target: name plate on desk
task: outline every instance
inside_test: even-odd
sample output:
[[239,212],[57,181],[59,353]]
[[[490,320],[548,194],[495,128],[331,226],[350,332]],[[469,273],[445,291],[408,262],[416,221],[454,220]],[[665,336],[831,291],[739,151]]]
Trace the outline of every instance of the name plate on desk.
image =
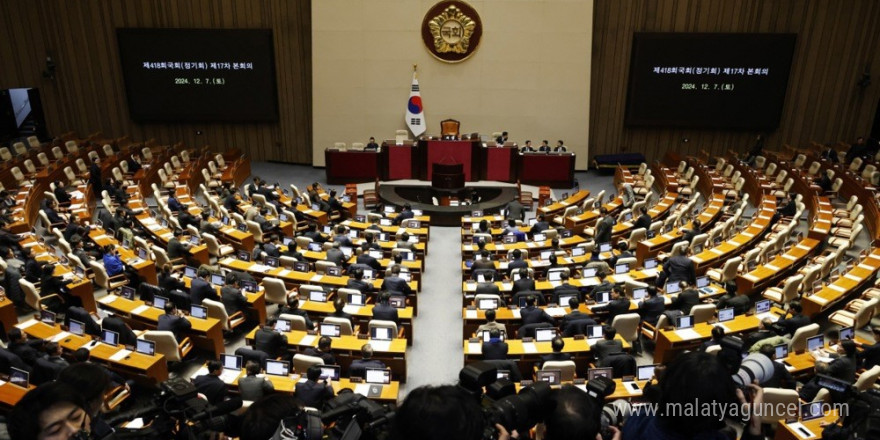
[[138,315],[150,309],[151,307],[146,305],[142,305],[137,307],[131,311],[131,314]]
[[316,335],[306,335],[299,341],[299,345],[313,345],[316,339]]
[[382,341],[372,340],[370,343],[374,350],[379,351],[386,352],[390,350],[391,342],[392,341]]

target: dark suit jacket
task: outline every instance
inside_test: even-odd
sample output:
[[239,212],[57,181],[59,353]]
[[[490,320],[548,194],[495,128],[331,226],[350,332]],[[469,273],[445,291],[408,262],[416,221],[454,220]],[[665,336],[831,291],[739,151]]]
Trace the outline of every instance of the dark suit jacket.
[[512,270],[517,269],[524,268],[528,268],[529,266],[527,262],[525,260],[521,259],[514,259],[508,263],[508,268],[507,266],[508,273],[512,273]]
[[781,319],[775,323],[775,328],[780,329],[783,334],[793,335],[796,330],[801,327],[809,325],[810,321],[809,317],[799,314],[786,319]]
[[565,361],[572,360],[571,354],[567,353],[554,352],[554,353],[547,354],[542,356],[540,363],[542,367],[544,363],[550,361]]
[[304,351],[305,355],[317,357],[321,358],[324,362],[325,365],[335,365],[337,364],[335,356],[331,353],[323,352],[319,352],[317,348],[311,347]]
[[394,276],[390,276],[385,278],[382,285],[382,289],[391,292],[395,292],[400,293],[406,295],[412,295],[413,291],[412,290],[406,281],[402,278]]
[[474,294],[491,294],[500,295],[500,289],[496,284],[488,282],[478,283]]
[[196,387],[199,393],[203,394],[212,405],[216,405],[224,400],[228,391],[228,386],[217,376],[208,374],[197,377],[193,381],[193,383]]
[[869,346],[864,346],[864,350],[858,353],[858,359],[864,364],[862,365],[865,369],[869,369],[876,365],[880,365],[880,343],[876,343]]
[[658,297],[644,299],[639,305],[639,312],[642,318],[642,320],[656,326],[659,317],[665,310],[665,303],[662,297],[656,296]]
[[362,254],[357,256],[356,261],[357,264],[363,264],[368,266],[375,271],[381,271],[382,267],[378,260],[374,257],[368,254]]
[[559,300],[560,295],[576,294],[580,302],[582,300],[582,296],[579,291],[577,287],[571,285],[566,282],[563,284],[554,288],[552,298],[553,298],[553,302],[562,306],[566,306],[568,304],[561,304]]
[[482,354],[484,360],[502,360],[507,358],[508,348],[508,343],[499,341],[497,342],[482,342]]
[[533,324],[544,322],[555,325],[553,318],[542,309],[534,306],[532,307],[527,307],[520,309],[520,313],[522,321],[522,325]]
[[264,328],[259,328],[256,332],[254,338],[254,349],[267,353],[270,357],[274,358],[280,355],[282,350],[286,344],[286,340],[280,333]]
[[633,226],[633,229],[644,228],[647,230],[649,229],[652,222],[651,217],[647,214],[641,214],[636,220]]
[[404,210],[394,219],[394,223],[395,225],[399,225],[405,220],[414,218],[414,213],[410,210]]
[[511,294],[515,294],[522,291],[535,291],[535,280],[530,278],[520,278],[514,282],[512,287]]
[[385,304],[379,303],[374,306],[372,311],[373,319],[392,321],[399,324],[398,310],[389,304]]
[[575,310],[565,315],[564,315],[560,324],[560,330],[564,331],[572,324],[577,321],[589,321],[593,324],[587,324],[589,325],[595,325],[596,323],[594,319],[591,316],[581,312],[579,310]]
[[386,365],[381,361],[373,359],[363,360],[365,359],[359,359],[352,361],[352,362],[349,368],[349,375],[351,376],[364,377],[366,368],[386,368]]
[[693,307],[700,304],[699,293],[696,289],[689,288],[681,292],[671,304],[670,308],[672,309],[681,310],[684,315],[689,315]]
[[833,377],[851,384],[855,382],[856,364],[856,360],[846,356],[842,356],[832,361],[829,367],[828,374]]
[[350,277],[346,285],[346,288],[356,289],[365,294],[370,293],[373,289],[372,284],[362,280],[358,280]]
[[618,340],[612,340],[602,339],[595,344],[590,348],[597,360],[597,366],[603,367],[603,362],[608,355],[609,354],[614,353],[623,352],[623,344]]
[[195,305],[201,305],[204,299],[209,299],[217,301],[221,301],[221,299],[218,295],[213,285],[202,279],[198,278],[194,278],[191,282],[190,293],[191,303]]
[[494,270],[496,269],[495,265],[493,261],[481,258],[477,258],[479,259],[475,259],[471,269],[472,274],[480,270]]
[[324,383],[320,383],[309,380],[305,382],[297,383],[295,389],[295,396],[306,406],[321,409],[324,403],[335,395],[332,387]]
[[774,371],[772,377],[763,383],[759,384],[763,387],[795,389],[796,385],[796,381],[791,374],[785,367],[784,365],[777,361],[774,361]]
[[595,243],[606,243],[611,241],[612,235],[612,230],[614,223],[614,219],[609,215],[605,215],[597,224],[595,231]]
[[597,313],[602,312],[608,312],[607,321],[610,324],[616,316],[619,315],[629,313],[631,302],[625,298],[619,298],[621,299],[613,300],[605,305],[593,307],[592,311]]
[[185,318],[166,314],[159,315],[157,329],[161,331],[171,331],[179,342],[183,337],[182,333],[190,329],[192,324]]
[[221,290],[221,298],[228,315],[231,315],[237,312],[246,310],[248,305],[247,298],[243,296],[240,290],[230,286],[224,286]]
[[110,330],[119,333],[119,343],[123,345],[135,346],[137,342],[137,338],[132,329],[127,326],[124,320],[116,316],[108,316],[102,320],[101,325],[103,330]]
[[679,255],[670,258],[663,264],[663,270],[666,275],[666,282],[677,281],[686,281],[694,286],[696,279],[695,266],[693,261],[688,257],[683,255]]
[[167,252],[168,258],[173,259],[182,258],[186,257],[187,253],[186,247],[176,238],[171,238],[168,243],[167,248]]
[[524,220],[526,211],[523,205],[517,200],[514,200],[507,204],[507,219],[518,220]]
[[66,204],[71,202],[71,197],[63,187],[55,187],[54,194],[59,204]]

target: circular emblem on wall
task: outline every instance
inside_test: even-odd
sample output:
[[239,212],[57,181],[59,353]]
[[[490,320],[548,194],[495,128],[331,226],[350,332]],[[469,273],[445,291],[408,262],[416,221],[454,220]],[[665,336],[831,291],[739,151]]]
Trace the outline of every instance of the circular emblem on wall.
[[433,6],[424,17],[422,25],[422,36],[425,46],[433,56],[444,62],[455,63],[463,61],[470,57],[478,48],[482,32],[482,24],[476,10],[467,3],[460,1],[441,1]]

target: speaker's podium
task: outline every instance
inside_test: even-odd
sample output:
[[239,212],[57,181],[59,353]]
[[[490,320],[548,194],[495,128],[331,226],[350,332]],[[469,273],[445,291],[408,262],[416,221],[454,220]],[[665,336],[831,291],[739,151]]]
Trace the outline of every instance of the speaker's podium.
[[463,168],[463,164],[449,164],[431,163],[432,179],[432,187],[436,189],[445,190],[458,190],[464,188],[465,184],[465,176]]

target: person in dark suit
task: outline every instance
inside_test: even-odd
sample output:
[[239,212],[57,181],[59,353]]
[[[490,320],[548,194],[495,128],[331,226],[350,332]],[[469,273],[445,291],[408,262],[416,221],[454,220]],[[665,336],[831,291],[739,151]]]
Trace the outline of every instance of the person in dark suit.
[[390,293],[386,291],[379,294],[378,300],[378,304],[375,305],[372,310],[373,319],[392,321],[399,324],[398,310],[389,304],[390,297]]
[[533,296],[529,296],[526,300],[526,307],[520,309],[520,313],[522,325],[535,324],[545,322],[555,326],[555,322],[551,316],[543,309],[535,306],[536,298]]
[[303,382],[298,382],[295,387],[295,391],[294,395],[302,402],[304,406],[316,408],[322,408],[325,402],[335,396],[332,386],[326,379],[319,383],[318,381],[321,375],[321,368],[315,365],[311,365],[306,372],[307,381]]
[[[471,268],[471,272],[473,275],[476,271],[485,270],[495,270],[495,265],[491,258],[491,255],[488,251],[484,250],[480,252],[480,259],[475,259]],[[473,278],[476,279],[475,275]]]
[[102,319],[101,324],[102,330],[109,330],[119,334],[119,344],[129,346],[136,346],[137,342],[137,337],[133,331],[123,319],[115,315],[112,314]]
[[223,366],[221,362],[216,360],[212,360],[207,363],[208,374],[194,378],[193,382],[198,392],[205,396],[210,404],[216,405],[224,400],[228,393],[228,385],[219,377],[223,371]]
[[682,290],[672,302],[669,308],[675,310],[680,310],[685,315],[689,315],[693,307],[700,304],[699,292],[686,282],[682,281],[681,284]]
[[763,387],[781,388],[790,389],[795,389],[797,384],[791,373],[786,368],[783,364],[777,361],[775,354],[775,348],[769,344],[765,344],[760,348],[759,352],[773,361],[774,370],[772,376],[759,385]]
[[481,351],[484,360],[503,360],[507,358],[508,350],[508,344],[502,340],[500,330],[496,329],[489,330],[490,340],[482,343]]
[[560,279],[561,285],[554,287],[552,298],[553,298],[552,302],[560,305],[560,296],[565,296],[569,295],[574,294],[576,298],[581,299],[581,294],[577,287],[574,286],[569,283],[569,275],[565,272],[560,273]]
[[816,179],[815,183],[821,188],[822,192],[830,191],[831,187],[833,183],[829,174],[832,170],[826,170]]
[[373,285],[368,282],[363,280],[363,269],[357,268],[350,271],[350,276],[346,284],[346,288],[359,290],[362,293],[367,294],[373,291]]
[[344,219],[347,212],[340,201],[337,197],[337,191],[331,188],[327,202],[330,208],[330,212],[336,212]]
[[542,144],[539,146],[538,151],[541,152],[548,153],[552,151],[552,147],[549,145],[549,141],[547,140],[542,140]]
[[280,249],[281,245],[281,241],[278,235],[273,234],[268,242],[263,245],[263,252],[265,252],[267,256],[271,257],[280,258],[281,254],[281,250]]
[[822,150],[820,157],[821,160],[827,160],[835,164],[839,162],[837,151],[833,147],[831,144],[826,144]]
[[586,325],[595,325],[595,321],[591,316],[584,313],[579,310],[580,302],[576,296],[569,299],[568,305],[571,311],[568,314],[564,315],[560,324],[560,330],[564,332],[577,321],[591,321],[591,324]]
[[531,152],[535,152],[536,150],[531,144],[531,140],[526,140],[524,145],[520,150],[521,153]]
[[204,268],[200,268],[197,273],[197,278],[192,278],[190,286],[190,292],[191,304],[196,305],[201,305],[204,299],[210,299],[216,301],[222,301],[214,287],[210,284],[209,280],[210,272]]
[[8,341],[7,350],[18,356],[23,361],[30,366],[33,366],[38,358],[45,357],[43,346],[45,341],[41,339],[28,340],[26,334],[16,327],[12,327],[7,334],[9,342]]
[[327,238],[317,230],[317,226],[316,223],[309,223],[307,231],[302,236],[309,238],[314,242],[319,243],[323,243],[327,241]]
[[191,329],[191,322],[182,314],[178,310],[172,301],[168,301],[165,305],[163,314],[158,317],[158,322],[157,329],[161,331],[169,331],[173,333],[177,341],[179,342],[184,338],[183,333]]
[[274,330],[276,322],[276,318],[267,318],[265,326],[258,328],[254,336],[254,349],[268,354],[270,358],[276,358],[281,355],[286,346],[286,339],[279,333]]
[[543,214],[538,214],[537,218],[537,222],[531,226],[529,233],[533,236],[536,234],[539,234],[546,230],[550,227]]
[[410,203],[405,203],[402,210],[394,220],[394,225],[401,225],[403,221],[408,219],[415,218]]
[[128,158],[126,160],[128,167],[128,174],[134,174],[142,168],[140,155],[138,153],[134,153]]
[[663,266],[663,271],[666,275],[665,283],[673,282],[685,281],[691,284],[695,284],[696,280],[695,264],[686,254],[687,250],[680,248],[676,250],[676,254],[667,260]]
[[374,137],[370,137],[369,141],[364,148],[364,151],[377,151],[379,148],[379,146],[376,142]]
[[407,249],[411,251],[415,251],[415,243],[410,242],[410,236],[408,232],[403,232],[395,243],[395,248],[400,249]]
[[496,138],[496,144],[501,145],[502,145],[508,141],[508,132],[504,130],[501,135]]
[[188,247],[179,240],[183,234],[182,230],[174,229],[172,238],[169,241],[167,246],[166,251],[168,258],[173,260],[175,259],[186,258],[188,254]]
[[612,231],[615,221],[613,217],[608,214],[608,210],[604,206],[600,208],[600,219],[597,223],[595,230],[594,239],[597,244],[606,243],[610,242],[612,237]]
[[167,202],[167,206],[170,211],[175,213],[180,212],[186,210],[186,207],[178,201],[175,194],[170,193]]
[[307,312],[299,307],[299,297],[298,296],[289,296],[287,299],[287,305],[279,308],[277,312],[277,316],[284,314],[295,315],[304,318],[306,329],[314,329],[316,326],[310,318]]
[[595,313],[603,313],[607,312],[607,322],[611,323],[616,316],[628,313],[631,305],[631,303],[624,295],[622,289],[623,289],[622,285],[615,285],[611,293],[611,300],[609,303],[602,305],[593,307],[592,310]]
[[331,345],[332,341],[330,337],[327,336],[323,336],[319,339],[317,347],[310,347],[304,351],[305,355],[317,357],[321,358],[323,360],[325,365],[336,365],[336,359],[331,350]]
[[96,157],[93,161],[89,168],[89,183],[92,189],[94,195],[96,199],[101,199],[101,193],[103,190],[103,181],[101,175],[100,159]]
[[571,354],[561,352],[564,348],[564,338],[557,336],[552,339],[551,343],[552,353],[545,355],[541,356],[541,361],[539,367],[543,367],[543,363],[550,361],[567,361],[572,360]]
[[612,267],[616,266],[617,262],[621,259],[635,257],[629,249],[629,245],[628,241],[624,239],[621,239],[617,242],[616,247],[618,251],[618,254],[609,259],[609,265]]
[[65,229],[67,224],[67,219],[58,213],[57,209],[57,205],[54,200],[50,199],[46,201],[46,206],[43,210],[45,213],[50,223],[54,225],[59,223],[62,224],[61,229]]
[[229,316],[237,312],[244,312],[248,307],[248,301],[240,289],[240,283],[238,278],[235,274],[229,273],[226,278],[226,284],[221,288],[220,292],[221,300]]
[[511,295],[515,295],[519,292],[528,291],[535,291],[535,280],[529,277],[529,272],[528,268],[519,268],[519,279],[513,282],[513,285],[511,291]]
[[660,315],[665,311],[665,304],[664,299],[658,296],[658,292],[656,286],[650,286],[647,288],[648,296],[640,302],[638,310],[643,322],[646,322],[652,325],[656,325]]
[[617,333],[615,328],[607,324],[604,328],[604,338],[596,343],[590,348],[597,360],[597,366],[601,367],[605,366],[604,362],[608,355],[614,353],[619,353],[623,352],[623,346],[621,342],[615,339]]
[[476,287],[475,294],[491,294],[501,296],[500,288],[494,283],[494,279],[493,272],[486,272],[484,276],[484,282],[479,282]]
[[506,219],[511,220],[517,220],[524,221],[525,217],[526,209],[518,199],[515,199],[509,202],[505,208],[506,215]]
[[718,326],[714,326],[711,331],[711,339],[705,341],[700,345],[699,350],[705,352],[708,348],[713,346],[720,345],[722,340],[726,336],[726,332],[724,327]]
[[682,229],[682,240],[691,243],[694,237],[701,233],[701,221],[696,218],[691,222],[692,227],[689,229]]
[[829,365],[829,369],[828,374],[833,377],[851,384],[855,382],[857,367],[856,345],[853,340],[848,339],[838,343],[837,350],[838,358],[833,360]]
[[859,344],[863,350],[857,354],[857,358],[863,368],[868,369],[880,364],[880,327],[872,327],[872,331],[874,343],[871,345]]
[[64,206],[69,206],[71,202],[71,198],[70,194],[66,191],[63,183],[59,180],[55,182],[55,189],[52,191],[58,201],[59,205]]
[[400,266],[395,266],[391,268],[391,276],[385,278],[382,284],[381,288],[386,291],[409,296],[413,295],[414,293],[408,283],[404,279],[400,277]]
[[379,360],[373,359],[373,347],[368,343],[363,345],[361,349],[362,359],[353,360],[349,368],[350,376],[364,377],[366,368],[379,368],[383,369],[386,368],[385,363]]
[[356,264],[361,264],[366,265],[373,269],[376,272],[380,271],[382,267],[380,263],[376,258],[369,254],[370,249],[370,243],[366,242],[361,244],[361,253],[357,256],[356,260]]
[[246,373],[246,377],[240,378],[238,382],[238,386],[242,400],[250,401],[252,402],[258,400],[264,396],[273,393],[275,389],[273,383],[264,377],[257,377],[261,370],[259,363],[252,361],[248,361],[245,367]]
[[644,207],[637,207],[636,212],[637,218],[633,225],[633,230],[637,229],[642,228],[649,230],[652,222],[652,218],[645,211]]
[[168,262],[162,269],[158,276],[159,286],[167,291],[171,291],[175,290],[184,291],[186,288],[184,281],[174,275],[173,266]]
[[563,140],[559,140],[557,141],[557,145],[554,149],[553,152],[559,153],[566,152],[567,152],[567,148],[564,144]]
[[341,318],[346,319],[350,321],[352,320],[352,315],[344,311],[345,305],[345,301],[342,297],[338,296],[334,300],[333,304],[334,308],[334,312],[329,314],[328,317]]
[[598,301],[599,297],[598,293],[612,291],[614,284],[606,280],[607,274],[603,271],[599,270],[596,275],[599,280],[599,284],[593,287],[591,294],[593,301]]
[[327,250],[325,260],[332,262],[337,266],[345,268],[347,266],[346,259],[345,255],[340,248],[341,246],[340,242],[333,241],[331,248]]
[[45,347],[45,351],[47,355],[47,361],[57,366],[62,369],[70,365],[68,361],[62,357],[62,350],[60,345],[56,342],[48,342]]
[[528,262],[522,259],[522,253],[519,249],[515,249],[512,253],[512,260],[508,262],[508,266],[507,268],[510,274],[516,269],[529,268]]
[[778,208],[777,213],[780,217],[791,217],[795,215],[797,210],[796,201],[795,199],[796,195],[795,191],[788,194],[789,197],[786,199],[785,204]]
[[750,334],[745,340],[743,346],[743,351],[750,351],[753,346],[760,341],[769,338],[777,336],[777,334],[773,329],[773,320],[769,318],[763,318],[759,324],[759,327],[757,331]]
[[810,324],[810,318],[802,314],[802,307],[800,301],[792,301],[786,314],[774,324],[774,328],[777,334],[792,336],[797,329]]

